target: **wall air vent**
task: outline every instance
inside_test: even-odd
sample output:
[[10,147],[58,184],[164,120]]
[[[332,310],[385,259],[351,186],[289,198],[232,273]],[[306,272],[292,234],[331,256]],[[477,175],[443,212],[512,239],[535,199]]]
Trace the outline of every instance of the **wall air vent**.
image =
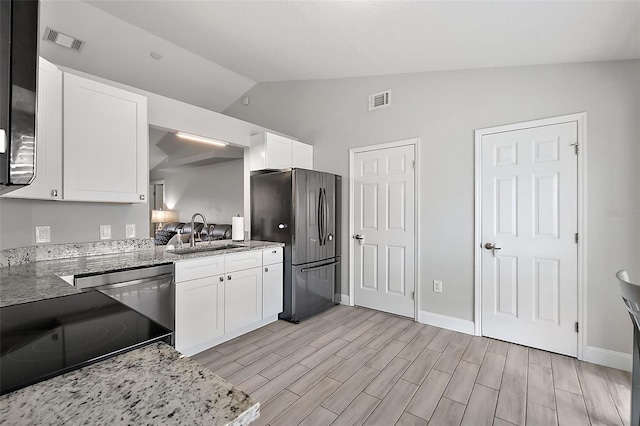
[[369,96],[369,106],[368,108],[370,111],[376,109],[388,106],[390,102],[390,91],[387,91],[375,94]]
[[45,34],[44,32],[43,40],[51,42],[63,47],[65,47],[75,51],[81,51],[82,47],[84,46],[85,42],[76,38],[60,32],[56,30],[46,27]]

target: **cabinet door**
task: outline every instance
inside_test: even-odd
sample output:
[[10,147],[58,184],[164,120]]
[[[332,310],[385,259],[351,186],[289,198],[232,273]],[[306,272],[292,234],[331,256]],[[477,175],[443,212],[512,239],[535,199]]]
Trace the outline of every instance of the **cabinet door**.
[[265,163],[267,169],[286,169],[292,167],[291,160],[292,140],[278,135],[268,133],[266,134],[265,149]]
[[54,200],[62,199],[62,72],[54,65],[39,57],[39,67],[37,97],[36,160],[36,177],[29,186],[13,191],[3,196],[9,198],[20,198]]
[[224,334],[224,275],[219,275],[190,281],[176,283],[175,345],[178,351],[183,352],[195,346],[203,344]]
[[283,311],[283,266],[282,262],[277,264],[273,264],[263,267],[263,318],[276,315]]
[[292,167],[313,170],[313,146],[297,141],[292,141]]
[[227,273],[225,283],[224,302],[225,310],[225,333],[231,332],[258,321],[262,320],[262,267],[258,267],[251,269]]
[[80,201],[146,203],[146,193],[148,189],[148,130],[146,97],[72,74],[64,73],[64,128],[63,172],[64,176],[64,196],[65,200]]

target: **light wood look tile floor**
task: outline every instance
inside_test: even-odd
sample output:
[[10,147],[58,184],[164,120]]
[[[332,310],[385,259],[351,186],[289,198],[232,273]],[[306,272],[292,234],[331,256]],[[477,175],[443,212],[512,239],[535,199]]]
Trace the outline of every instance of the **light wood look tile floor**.
[[275,426],[288,425],[373,425],[377,426],[440,425],[629,425],[630,403],[630,373],[578,361],[571,358],[482,337],[475,337],[414,322],[408,319],[362,308],[338,306],[298,325],[279,321],[194,356],[193,359],[225,378],[261,403],[260,417],[254,424]]

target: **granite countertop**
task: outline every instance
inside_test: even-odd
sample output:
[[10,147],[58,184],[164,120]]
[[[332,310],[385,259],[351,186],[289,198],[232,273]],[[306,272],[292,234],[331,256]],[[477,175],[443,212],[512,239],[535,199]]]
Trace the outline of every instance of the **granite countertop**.
[[57,424],[80,425],[153,424],[189,425],[248,425],[259,416],[259,403],[210,371],[188,358],[182,358],[178,352],[163,342],[150,345],[56,377],[0,397],[0,419],[8,424]]
[[[21,303],[77,293],[77,289],[59,277],[107,272],[129,268],[149,266],[171,263],[183,260],[278,247],[282,247],[283,243],[278,243],[259,241],[248,241],[237,244],[243,247],[214,251],[202,252],[179,255],[173,254],[167,251],[165,246],[156,246],[154,249],[112,254],[68,258],[27,263],[0,268],[0,307]],[[211,245],[224,245],[229,244],[231,240],[222,240],[211,243]]]
[[[36,384],[0,397],[0,419],[11,424],[108,424],[247,425],[259,416],[259,403],[221,378],[164,343],[155,343]],[[164,246],[130,252],[77,257],[24,263],[0,268],[0,306],[4,306],[62,296],[79,292],[76,288],[60,277],[106,272],[130,268],[150,266],[197,258],[278,247],[283,247],[281,243],[251,241],[239,243],[244,247],[180,255],[169,253]],[[218,241],[211,244],[229,244],[230,241]]]

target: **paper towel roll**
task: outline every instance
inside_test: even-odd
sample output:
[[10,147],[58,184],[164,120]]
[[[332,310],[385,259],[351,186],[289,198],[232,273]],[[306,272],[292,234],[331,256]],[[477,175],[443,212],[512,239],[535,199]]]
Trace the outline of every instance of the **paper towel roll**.
[[244,241],[244,218],[239,216],[232,218],[232,240],[235,241]]

